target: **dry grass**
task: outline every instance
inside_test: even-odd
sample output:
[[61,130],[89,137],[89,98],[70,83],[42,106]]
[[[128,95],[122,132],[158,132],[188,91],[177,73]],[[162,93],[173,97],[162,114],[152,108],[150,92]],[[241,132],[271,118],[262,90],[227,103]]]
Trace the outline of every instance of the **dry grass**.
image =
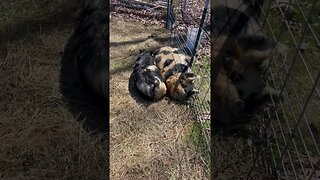
[[270,153],[269,149],[262,144],[259,135],[250,135],[250,132],[245,130],[242,128],[237,130],[239,133],[237,134],[234,132],[228,135],[216,134],[212,137],[212,152],[213,164],[212,169],[213,175],[213,179],[242,179],[274,179],[270,172],[271,168],[271,160],[269,155]]
[[2,55],[0,69],[1,82],[0,80],[1,94],[0,108],[2,113],[0,115],[1,122],[0,131],[1,142],[0,159],[0,176],[7,178],[15,178],[24,177],[33,179],[36,178],[57,178],[86,177],[99,178],[103,177],[105,169],[107,163],[106,159],[107,155],[104,145],[97,139],[84,132],[82,128],[65,108],[61,100],[61,96],[58,91],[58,87],[60,59],[59,53],[63,48],[69,33],[59,31],[49,32],[49,33],[34,37],[29,37],[22,41],[11,42],[6,44],[4,48],[8,52]]
[[[61,26],[42,27],[41,34],[38,30],[32,33],[25,33],[19,37],[12,37],[13,41],[1,42],[0,47],[0,136],[0,179],[81,179],[85,178],[92,179],[101,179],[107,176],[107,158],[106,145],[99,137],[89,135],[67,110],[62,102],[59,91],[60,55],[72,30],[69,23]],[[18,2],[10,1],[13,5],[9,8],[22,7]],[[15,26],[21,26],[14,23],[10,29],[15,29]],[[37,5],[35,0],[32,5]],[[34,22],[38,21],[35,17]]]
[[[188,138],[194,119],[183,106],[171,103],[165,100],[147,105],[142,104],[135,100],[128,90],[129,79],[132,71],[132,66],[139,49],[156,47],[161,46],[161,42],[151,39],[147,39],[148,35],[160,33],[163,28],[159,27],[148,27],[136,23],[126,22],[116,19],[112,19],[110,26],[110,37],[111,41],[110,54],[111,75],[110,86],[110,175],[112,179],[208,179],[201,156],[189,142]],[[161,35],[155,36],[166,38],[163,32]]]

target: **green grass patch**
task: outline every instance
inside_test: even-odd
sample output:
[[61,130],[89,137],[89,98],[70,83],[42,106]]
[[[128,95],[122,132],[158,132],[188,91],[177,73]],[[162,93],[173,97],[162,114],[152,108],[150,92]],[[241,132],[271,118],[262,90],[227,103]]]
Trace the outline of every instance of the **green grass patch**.
[[[202,128],[203,128],[203,124],[197,121],[193,123],[193,124],[191,132],[189,136],[189,142],[191,142],[197,149],[202,155],[208,166],[210,167],[210,139],[208,139],[209,141],[208,143],[206,139],[207,134],[205,134]],[[210,127],[210,124],[209,125]]]
[[210,72],[211,66],[210,57],[206,56],[204,56],[200,61],[200,62],[193,65],[193,69],[194,73],[198,75],[199,77],[196,82],[196,87],[199,91],[198,98],[199,98],[197,103],[201,103],[203,105],[209,106],[211,98],[210,94]]
[[[194,63],[192,69],[195,74],[199,77],[195,82],[196,88],[199,92],[194,99],[192,103],[193,107],[192,108],[195,114],[199,116],[203,116],[203,114],[207,114],[210,110],[210,93],[211,95],[210,88],[210,67],[211,69],[210,57],[204,56],[198,62]],[[195,146],[203,156],[208,165],[210,166],[210,136],[207,132],[207,129],[210,129],[210,117],[204,121],[201,122],[199,121],[194,122],[191,133],[189,139]],[[198,117],[197,116],[198,120],[204,117]]]

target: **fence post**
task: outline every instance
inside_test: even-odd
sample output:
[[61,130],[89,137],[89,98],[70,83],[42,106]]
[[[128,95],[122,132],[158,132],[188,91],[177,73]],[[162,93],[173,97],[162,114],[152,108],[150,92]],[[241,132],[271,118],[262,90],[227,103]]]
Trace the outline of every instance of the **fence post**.
[[168,0],[167,3],[167,14],[166,27],[168,30],[172,30],[172,26],[174,22],[174,16],[172,0]]
[[190,66],[192,66],[194,59],[194,57],[196,53],[197,48],[198,48],[202,32],[203,29],[204,23],[208,9],[209,4],[210,0],[206,0],[205,3],[204,9],[202,15],[199,27],[197,34],[197,37],[196,38],[195,43],[192,50],[192,55],[191,59],[189,63]]
[[[199,28],[197,34],[197,35],[194,46],[191,53],[192,53],[191,55],[191,59],[188,63],[188,66],[184,66],[182,70],[182,72],[177,82],[180,82],[181,80],[182,74],[186,72],[190,66],[191,67],[193,64],[194,58],[197,48],[199,44],[201,33],[202,35],[202,31],[204,24],[204,20],[205,22],[206,15],[208,8],[210,0],[206,0],[205,3],[204,8],[201,19]],[[188,44],[185,45],[188,46]],[[187,41],[188,43],[188,40]]]

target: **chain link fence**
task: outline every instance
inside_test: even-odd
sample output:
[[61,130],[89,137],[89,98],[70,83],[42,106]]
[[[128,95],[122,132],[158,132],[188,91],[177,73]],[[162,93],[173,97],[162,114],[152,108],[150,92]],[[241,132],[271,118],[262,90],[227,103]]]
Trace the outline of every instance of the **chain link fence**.
[[278,178],[293,179],[320,179],[320,165],[319,136],[318,131],[320,127],[319,108],[320,110],[319,91],[319,75],[320,77],[319,51],[320,45],[318,36],[320,31],[319,20],[319,2],[315,0],[311,1],[293,0],[281,1],[266,1],[262,10],[260,21],[266,35],[276,41],[280,41],[286,44],[290,48],[285,56],[276,57],[271,61],[266,85],[276,87],[281,93],[285,97],[285,101],[280,103],[277,109],[270,109],[267,112],[272,120],[270,124],[270,139],[268,143],[271,149],[273,163],[276,169],[276,174]]
[[173,46],[183,50],[184,54],[189,55],[191,58],[190,65],[194,73],[198,76],[195,85],[199,93],[193,96],[188,106],[192,111],[196,117],[197,121],[194,125],[192,133],[192,138],[203,155],[205,164],[209,167],[210,165],[210,122],[211,88],[210,84],[211,54],[210,47],[211,49],[210,19],[210,0],[168,0],[167,17],[167,29],[169,29],[172,37],[172,42]]

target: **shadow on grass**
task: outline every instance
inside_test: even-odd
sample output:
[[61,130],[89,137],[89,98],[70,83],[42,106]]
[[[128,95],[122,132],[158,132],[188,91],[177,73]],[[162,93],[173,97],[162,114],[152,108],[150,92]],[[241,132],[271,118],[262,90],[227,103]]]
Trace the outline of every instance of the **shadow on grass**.
[[[110,75],[115,75],[115,74],[130,70],[133,70],[133,68],[135,61],[131,61],[130,63],[123,63],[126,64],[126,65],[113,69],[112,68],[109,72]],[[110,42],[110,46],[120,46],[120,43],[122,47],[123,46],[132,44],[136,44],[141,43],[151,38],[143,38],[145,39],[133,40],[135,41],[130,41],[115,43]],[[128,57],[132,57],[132,59],[136,59],[139,53],[139,51],[138,49],[128,54]],[[149,51],[153,51],[163,46],[155,46],[157,47],[152,47],[144,48],[144,49]],[[169,42],[169,38],[159,38],[161,42]]]
[[30,34],[34,34],[39,32],[42,31],[49,31],[62,25],[68,24],[76,21],[76,17],[72,15],[78,8],[79,7],[75,4],[69,7],[65,7],[62,9],[56,10],[56,13],[50,15],[46,17],[44,17],[37,19],[33,19],[31,18],[14,26],[10,27],[2,27],[2,30],[0,34],[0,45],[5,43],[6,42],[20,39]]
[[134,62],[130,63],[122,67],[116,68],[109,71],[109,75],[112,75],[120,73],[126,71],[134,69],[133,68],[134,63],[132,63]]
[[110,44],[108,45],[112,46],[117,47],[121,46],[130,45],[141,43],[147,41],[149,39],[151,39],[150,36],[149,37],[136,39],[131,41],[115,42],[110,42]]
[[[130,45],[141,43],[142,43],[150,39],[152,39],[159,43],[164,44],[168,44],[172,39],[177,38],[181,39],[182,38],[187,38],[184,36],[180,36],[180,35],[172,37],[168,36],[162,36],[161,37],[162,33],[156,33],[158,34],[153,34],[145,38],[141,38],[130,41],[114,42],[110,42],[110,44],[108,45],[115,47]],[[171,43],[170,43],[171,45],[173,44]],[[176,43],[175,45],[177,45]]]
[[96,94],[98,93],[93,92],[80,81],[77,77],[75,70],[72,65],[72,61],[62,61],[60,76],[60,91],[63,97],[63,101],[66,103],[68,108],[77,120],[83,123],[85,129],[94,134],[102,134],[106,140],[108,138],[108,101],[110,101],[102,96]]

